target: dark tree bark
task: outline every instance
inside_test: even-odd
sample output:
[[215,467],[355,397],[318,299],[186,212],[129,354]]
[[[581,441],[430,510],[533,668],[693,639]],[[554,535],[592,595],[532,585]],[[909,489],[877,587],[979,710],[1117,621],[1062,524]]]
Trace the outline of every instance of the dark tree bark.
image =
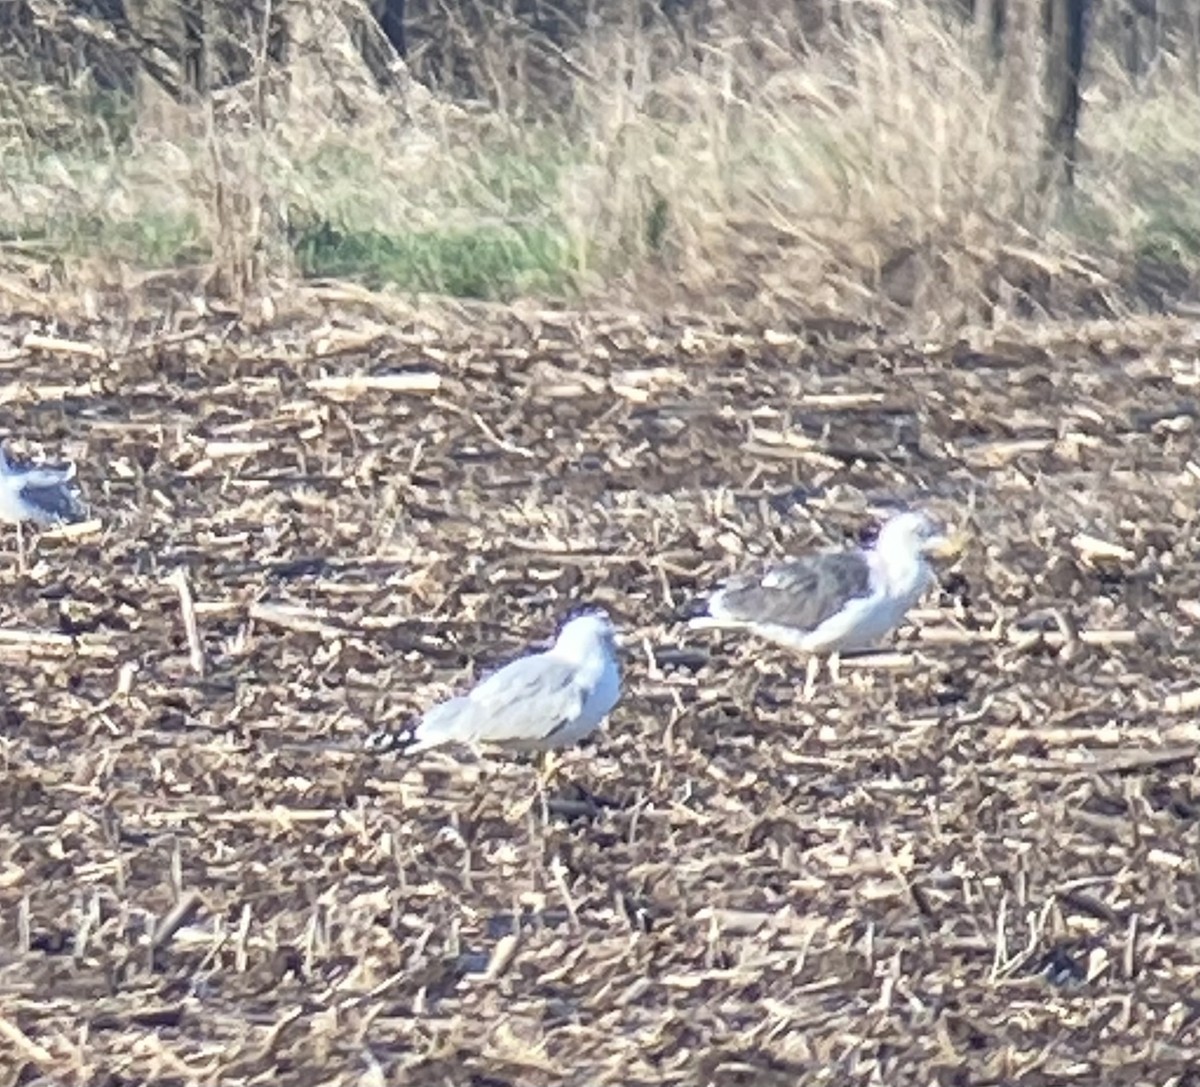
[[[1074,185],[1081,103],[1080,89],[1092,0],[1041,0],[1041,21],[1046,40],[1044,83],[1048,108],[1045,120],[1043,164],[1040,179],[1042,190],[1060,182],[1068,188]],[[1007,50],[1023,48],[1013,38],[1014,29],[1008,0],[966,0],[965,6],[992,60],[1001,61]],[[1132,0],[1144,7],[1154,8],[1158,0]]]
[[972,16],[977,32],[982,40],[987,42],[993,60],[998,62],[1002,57],[1006,20],[1006,0],[972,0],[971,7]]
[[181,22],[182,71],[184,84],[188,90],[204,95],[209,88],[209,65],[205,47],[205,9],[204,0],[179,0],[179,11]]
[[[138,83],[147,77],[176,100],[190,94],[204,94],[249,77],[264,59],[274,65],[286,64],[289,42],[287,0],[87,0],[91,3],[126,4],[127,26],[138,55]],[[370,0],[357,25],[351,27],[352,36],[375,78],[385,83],[390,77],[391,49],[405,55],[405,0]]]
[[1073,186],[1077,159],[1078,132],[1081,102],[1080,87],[1085,51],[1089,0],[1047,0],[1048,54],[1046,76],[1047,96],[1049,111],[1047,119],[1046,158],[1042,179],[1044,189],[1060,180],[1069,188]]
[[407,48],[405,36],[405,0],[377,0],[373,8],[381,30],[392,47],[401,58],[407,58]]

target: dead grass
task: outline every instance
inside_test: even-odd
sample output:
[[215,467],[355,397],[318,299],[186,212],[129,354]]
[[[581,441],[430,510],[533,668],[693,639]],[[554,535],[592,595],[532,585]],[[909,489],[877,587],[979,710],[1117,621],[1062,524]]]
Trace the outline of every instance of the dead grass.
[[[1193,418],[1181,407],[1196,331],[1185,323],[1100,324],[974,341],[924,355],[886,339],[809,339],[631,315],[411,306],[327,286],[263,298],[252,318],[205,316],[180,297],[143,323],[10,317],[0,335],[0,396],[23,443],[75,455],[101,531],[40,543],[29,574],[5,563],[0,608],[0,933],[0,1062],[12,1082],[462,1083],[631,1085],[1141,1081],[1187,1075],[1199,1056],[1194,1009],[1197,804],[1194,643],[1200,618]],[[803,703],[797,663],[752,641],[685,636],[680,612],[697,589],[746,559],[857,533],[872,502],[918,496],[959,515],[973,503],[974,542],[880,669],[856,668]],[[521,814],[533,770],[517,763],[374,760],[355,750],[359,740],[549,632],[581,601],[606,602],[628,633],[627,695],[603,737],[567,757],[566,776],[605,801],[595,814],[572,802],[548,824]]]
[[602,297],[686,305],[774,321],[812,315],[860,318],[938,335],[965,327],[1047,315],[1110,314],[1190,297],[1199,248],[1190,165],[1196,143],[1189,75],[1168,54],[1137,89],[1125,84],[1104,40],[1093,45],[1077,199],[1066,207],[1035,197],[1040,152],[1031,126],[1041,106],[1019,71],[995,80],[981,70],[970,34],[930,5],[857,6],[842,28],[815,35],[782,15],[760,10],[704,43],[642,24],[596,30],[561,60],[573,78],[548,114],[540,85],[514,82],[495,38],[477,60],[496,105],[461,107],[431,95],[410,79],[385,94],[375,89],[339,22],[316,4],[297,28],[296,62],[282,81],[264,72],[197,109],[144,110],[141,119],[81,82],[69,93],[17,82],[4,101],[0,219],[10,265],[40,260],[69,283],[93,276],[98,253],[106,270],[212,265],[211,287],[237,297],[268,275],[356,278],[371,285],[476,297]]

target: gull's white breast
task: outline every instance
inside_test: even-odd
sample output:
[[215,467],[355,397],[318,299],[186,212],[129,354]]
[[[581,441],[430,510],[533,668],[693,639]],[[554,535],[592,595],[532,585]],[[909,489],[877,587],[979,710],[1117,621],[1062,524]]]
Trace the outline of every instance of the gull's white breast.
[[552,738],[554,746],[568,746],[584,738],[596,729],[615,707],[619,699],[621,682],[619,664],[613,657],[605,653],[602,665],[596,678],[587,688],[580,711],[575,720],[563,726]]

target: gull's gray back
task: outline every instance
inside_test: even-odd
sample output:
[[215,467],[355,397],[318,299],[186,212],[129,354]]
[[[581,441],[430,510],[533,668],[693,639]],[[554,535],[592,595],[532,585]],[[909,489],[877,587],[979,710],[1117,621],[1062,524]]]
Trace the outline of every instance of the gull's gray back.
[[518,749],[540,749],[574,741],[571,726],[578,723],[589,692],[577,682],[577,669],[551,655],[525,656],[492,674],[467,695],[434,706],[416,726],[409,751],[419,751],[442,744],[491,744]]
[[546,654],[516,660],[483,681],[463,702],[458,725],[466,734],[461,739],[518,748],[539,748],[556,746],[556,735],[573,723],[581,714],[587,693],[577,682],[577,670],[568,663]]
[[737,576],[728,580],[710,603],[709,611],[714,617],[743,622],[783,626],[805,631],[813,631],[840,610],[849,601],[871,593],[871,569],[867,556],[863,552],[845,551],[816,554],[775,566],[761,576]]

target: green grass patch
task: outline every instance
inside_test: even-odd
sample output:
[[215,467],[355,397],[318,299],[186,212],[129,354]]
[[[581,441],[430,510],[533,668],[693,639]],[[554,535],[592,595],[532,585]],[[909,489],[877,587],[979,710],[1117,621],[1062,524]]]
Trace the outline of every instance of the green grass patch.
[[1200,206],[1180,200],[1173,206],[1166,203],[1151,208],[1147,221],[1138,233],[1139,250],[1150,255],[1161,255],[1165,253],[1183,257],[1193,264],[1200,259]]
[[194,216],[159,213],[145,213],[136,218],[113,220],[97,215],[66,215],[45,221],[16,224],[0,224],[0,245],[6,243],[18,245],[27,250],[43,251],[46,255],[103,257],[126,262],[139,267],[154,268],[177,267],[209,259],[211,252],[203,237],[199,222]]
[[294,231],[292,246],[300,268],[305,276],[356,279],[374,288],[388,285],[411,291],[432,292],[479,299],[502,300],[529,292],[571,293],[573,285],[569,247],[564,237],[546,225],[487,225],[450,229],[387,233],[369,229],[340,229],[325,219]]

